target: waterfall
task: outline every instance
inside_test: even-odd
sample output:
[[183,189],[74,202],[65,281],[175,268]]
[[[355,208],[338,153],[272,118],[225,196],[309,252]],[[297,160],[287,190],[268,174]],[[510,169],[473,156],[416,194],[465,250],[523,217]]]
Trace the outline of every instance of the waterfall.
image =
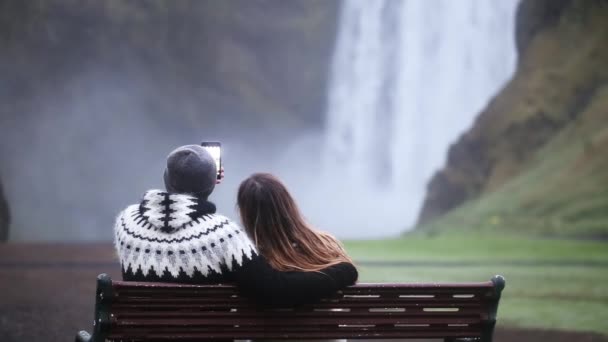
[[[391,232],[403,231],[414,223],[425,194],[426,185],[433,173],[443,165],[449,145],[472,124],[473,120],[513,73],[516,61],[514,29],[517,0],[349,0],[343,2],[331,76],[323,158],[326,178],[333,180],[326,191],[343,194],[347,198],[367,198],[365,208],[387,217],[381,228]],[[352,222],[364,224],[366,229],[376,229],[362,217]]]

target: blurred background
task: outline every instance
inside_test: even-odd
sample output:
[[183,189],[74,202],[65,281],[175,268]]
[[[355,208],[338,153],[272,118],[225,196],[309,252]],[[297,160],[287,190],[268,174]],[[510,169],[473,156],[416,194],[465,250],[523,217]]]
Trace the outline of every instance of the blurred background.
[[310,223],[339,237],[360,265],[363,281],[487,281],[495,272],[507,276],[507,289],[499,313],[498,341],[551,340],[604,341],[608,335],[608,293],[604,285],[608,279],[608,29],[608,1],[602,0],[179,0],[0,0],[0,242],[0,293],[0,334],[10,341],[47,336],[52,340],[71,338],[78,328],[90,328],[95,274],[106,271],[119,278],[111,244],[114,216],[127,205],[138,201],[146,189],[161,188],[166,155],[179,145],[221,140],[226,177],[211,197],[222,213],[237,219],[235,204],[237,184],[253,172],[272,172],[286,182]]

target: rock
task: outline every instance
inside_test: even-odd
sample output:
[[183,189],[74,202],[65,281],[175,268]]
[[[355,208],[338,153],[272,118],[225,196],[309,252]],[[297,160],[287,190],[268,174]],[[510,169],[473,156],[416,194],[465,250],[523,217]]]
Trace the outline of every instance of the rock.
[[9,231],[10,217],[7,200],[5,199],[3,191],[2,185],[0,182],[0,242],[8,241]]
[[574,0],[524,0],[519,3],[516,15],[516,29],[515,36],[518,53],[521,55],[532,39],[539,31],[549,28],[558,24],[558,22],[564,11]]
[[150,116],[167,117],[167,112],[193,122],[206,120],[205,125],[216,124],[218,116],[230,117],[248,127],[257,124],[263,127],[270,123],[292,125],[302,124],[322,126],[326,98],[327,78],[334,43],[339,2],[335,1],[311,0],[240,0],[224,1],[202,0],[134,2],[126,0],[99,1],[50,0],[42,2],[5,1],[0,4],[0,32],[7,33],[0,36],[0,71],[11,86],[6,89],[10,104],[20,97],[33,97],[53,91],[57,84],[65,84],[91,74],[99,85],[108,80],[101,75],[122,75],[125,79],[118,82],[129,85],[126,81],[141,80],[135,97],[149,91]]
[[525,0],[520,3],[517,14],[516,36],[517,46],[520,52],[517,70],[512,78],[479,115],[471,129],[465,133],[450,147],[445,167],[436,173],[428,185],[427,192],[418,220],[420,225],[449,212],[470,200],[477,199],[496,190],[526,170],[537,154],[546,144],[568,127],[575,125],[582,113],[598,99],[597,92],[608,80],[608,45],[605,40],[608,35],[608,0]]

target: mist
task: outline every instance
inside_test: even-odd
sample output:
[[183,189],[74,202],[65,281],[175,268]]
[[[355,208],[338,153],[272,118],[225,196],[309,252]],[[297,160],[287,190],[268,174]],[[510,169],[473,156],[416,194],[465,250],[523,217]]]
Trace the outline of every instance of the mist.
[[[286,183],[310,223],[341,238],[377,238],[400,234],[414,226],[429,177],[444,162],[447,149],[510,76],[515,59],[512,40],[479,35],[495,17],[509,24],[497,30],[501,37],[511,37],[515,0],[505,7],[482,6],[471,0],[467,6],[429,6],[424,2],[376,2],[379,7],[366,11],[369,1],[349,2],[341,9],[334,3],[300,1],[276,10],[286,20],[251,30],[246,16],[231,18],[233,26],[213,21],[214,2],[192,3],[193,9],[177,6],[167,20],[162,9],[138,9],[148,16],[145,22],[115,32],[110,25],[114,14],[108,6],[98,15],[94,3],[79,8],[65,4],[50,8],[41,30],[23,33],[25,43],[14,43],[0,59],[4,76],[0,82],[0,144],[0,176],[11,212],[10,241],[110,241],[115,216],[127,205],[138,202],[145,190],[164,187],[162,179],[167,154],[177,146],[208,141],[222,141],[225,178],[210,197],[221,213],[238,220],[235,203],[237,185],[253,172],[273,172]],[[397,25],[405,15],[434,12],[456,19],[443,24],[441,19]],[[62,20],[64,13],[55,8],[109,21],[95,24]],[[409,30],[428,28],[432,34],[420,34],[420,41],[403,43]],[[431,73],[439,68],[446,75],[432,79],[410,75],[418,69]],[[250,14],[261,15],[258,7],[242,2],[230,3]],[[88,26],[96,42],[68,33]],[[494,53],[477,59],[489,40],[496,40]],[[157,45],[149,28],[168,33]],[[300,17],[321,18],[321,23],[300,21]],[[454,39],[463,41],[462,48],[448,43]],[[356,25],[360,27],[359,35],[349,36]],[[468,74],[457,73],[468,62]],[[456,91],[468,83],[469,92]],[[447,108],[457,108],[456,113],[445,113]],[[40,39],[52,47],[36,45]],[[441,85],[438,95],[431,91]],[[438,100],[446,106],[433,106]]]
[[[128,204],[137,203],[146,190],[164,188],[162,177],[168,153],[177,146],[209,140],[219,140],[224,144],[223,161],[226,171],[226,178],[211,197],[221,211],[235,218],[235,200],[237,184],[248,175],[257,171],[272,171],[280,137],[257,137],[242,126],[223,130],[216,125],[206,126],[204,120],[196,124],[183,120],[184,113],[200,104],[189,98],[176,99],[145,91],[146,81],[119,75],[91,73],[38,97],[37,104],[32,110],[37,113],[24,120],[16,117],[14,125],[1,136],[3,161],[2,178],[5,183],[5,193],[10,203],[12,222],[10,238],[15,241],[32,240],[59,241],[82,240],[86,241],[109,240],[112,236],[113,219]],[[154,116],[168,119],[150,120]],[[157,107],[156,103],[165,104],[165,108]],[[171,112],[181,112],[179,116]]]
[[514,36],[517,0],[494,2],[470,0],[462,1],[362,1],[344,1],[341,9],[328,92],[325,126],[321,135],[309,134],[291,146],[287,163],[299,171],[284,169],[285,177],[290,180],[303,208],[313,222],[341,236],[352,238],[373,238],[397,235],[414,228],[427,190],[426,186],[433,174],[445,164],[448,148],[470,127],[477,116],[511,77],[515,69],[516,55]]

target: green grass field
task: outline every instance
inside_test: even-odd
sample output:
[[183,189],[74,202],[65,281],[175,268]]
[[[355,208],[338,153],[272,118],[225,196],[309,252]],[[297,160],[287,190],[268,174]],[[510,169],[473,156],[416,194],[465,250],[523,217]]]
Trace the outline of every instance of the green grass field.
[[[345,241],[346,248],[356,261],[360,261],[360,282],[457,282],[486,281],[496,274],[505,276],[507,283],[499,308],[498,325],[510,326],[597,332],[608,336],[608,242],[574,240],[536,239],[519,236],[489,237],[479,236],[451,236],[445,234],[433,237],[411,234],[396,239],[357,241]],[[388,266],[366,266],[364,261],[392,261]],[[394,265],[400,261],[405,262],[404,266]],[[428,261],[432,265],[423,265]]]

